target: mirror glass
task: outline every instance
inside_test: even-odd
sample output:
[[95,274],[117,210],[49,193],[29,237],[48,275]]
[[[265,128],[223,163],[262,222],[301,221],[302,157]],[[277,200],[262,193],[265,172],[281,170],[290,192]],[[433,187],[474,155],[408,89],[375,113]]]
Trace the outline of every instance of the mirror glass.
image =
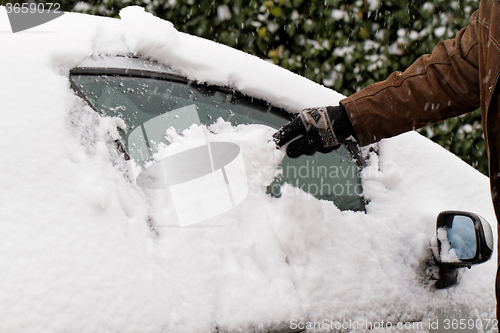
[[442,262],[458,262],[461,260],[473,259],[476,254],[476,236],[474,222],[470,217],[462,215],[454,215],[448,225],[438,229],[438,238],[441,243],[441,252],[440,254]]

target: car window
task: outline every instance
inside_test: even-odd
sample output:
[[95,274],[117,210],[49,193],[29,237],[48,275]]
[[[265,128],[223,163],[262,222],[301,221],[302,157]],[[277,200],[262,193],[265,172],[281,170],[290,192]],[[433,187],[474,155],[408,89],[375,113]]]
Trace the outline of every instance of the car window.
[[[151,160],[154,152],[153,143],[165,142],[165,131],[170,127],[174,127],[178,133],[195,123],[210,125],[220,118],[236,126],[240,124],[261,124],[278,129],[289,121],[293,116],[284,111],[257,100],[215,87],[191,84],[187,82],[136,76],[71,74],[72,85],[90,104],[100,115],[121,117],[127,125],[127,131],[120,131],[129,156],[141,167]],[[282,163],[283,174],[268,187],[268,194],[279,197],[282,193],[282,184],[286,182],[307,192],[320,199],[332,201],[342,210],[364,210],[365,203],[360,195],[362,191],[357,164],[343,145],[339,150],[328,154],[318,153],[312,156],[302,156],[296,159],[285,157]]]

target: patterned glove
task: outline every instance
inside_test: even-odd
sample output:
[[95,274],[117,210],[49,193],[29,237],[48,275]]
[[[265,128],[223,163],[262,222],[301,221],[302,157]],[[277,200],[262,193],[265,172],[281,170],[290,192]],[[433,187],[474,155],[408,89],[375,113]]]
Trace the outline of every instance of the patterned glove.
[[287,148],[287,156],[295,158],[303,154],[311,155],[318,151],[323,153],[327,153],[339,148],[346,138],[351,135],[355,136],[355,132],[344,108],[340,106],[331,107],[308,108],[300,112],[298,116],[289,123],[285,125],[273,135],[274,140],[279,148],[290,142]]

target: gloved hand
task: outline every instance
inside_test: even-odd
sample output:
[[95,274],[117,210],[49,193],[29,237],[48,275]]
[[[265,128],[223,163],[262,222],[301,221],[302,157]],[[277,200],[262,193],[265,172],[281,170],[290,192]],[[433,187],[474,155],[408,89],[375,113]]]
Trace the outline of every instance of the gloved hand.
[[323,153],[327,153],[339,148],[346,138],[352,135],[355,136],[355,132],[353,127],[343,106],[334,106],[305,109],[299,113],[297,117],[277,131],[273,136],[274,140],[279,148],[290,142],[287,148],[287,155],[292,158],[296,158],[303,154],[311,155],[318,151]]

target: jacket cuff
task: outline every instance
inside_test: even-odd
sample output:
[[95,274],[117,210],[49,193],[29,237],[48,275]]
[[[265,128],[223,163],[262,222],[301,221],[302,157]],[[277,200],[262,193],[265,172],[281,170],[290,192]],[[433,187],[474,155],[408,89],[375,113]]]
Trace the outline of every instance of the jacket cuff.
[[328,115],[329,113],[335,121],[332,126],[335,133],[340,142],[343,142],[351,135],[357,140],[356,132],[355,131],[345,109],[340,103],[338,107],[327,107],[328,111]]
[[350,97],[340,100],[339,104],[345,111],[345,116],[351,127],[354,134],[353,135],[357,141],[360,146],[368,145],[377,141],[375,140],[370,140],[370,138],[374,138],[368,131],[367,127],[366,127],[361,113],[357,107],[355,101]]

